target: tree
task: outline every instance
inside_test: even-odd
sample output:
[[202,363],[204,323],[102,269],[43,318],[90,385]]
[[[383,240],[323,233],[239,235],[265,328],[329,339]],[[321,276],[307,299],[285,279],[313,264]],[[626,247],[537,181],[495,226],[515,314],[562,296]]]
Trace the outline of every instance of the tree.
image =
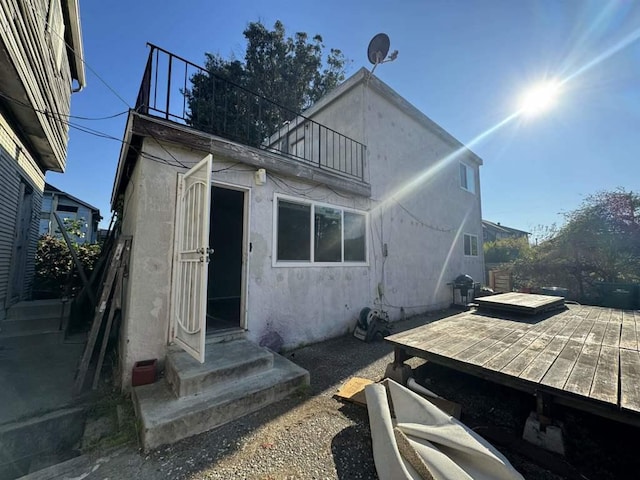
[[526,251],[530,248],[526,237],[507,237],[484,243],[483,246],[485,263],[507,263],[512,262],[523,256]]
[[276,132],[284,122],[292,120],[298,113],[307,108],[345,79],[346,61],[341,51],[333,48],[325,56],[325,47],[321,35],[316,35],[311,38],[305,32],[298,32],[292,37],[286,37],[284,25],[277,20],[272,31],[259,22],[251,22],[243,32],[247,43],[244,61],[233,58],[226,60],[219,55],[206,53],[205,70],[191,76],[191,88],[185,91],[189,112],[187,122],[198,129],[257,146],[261,145],[268,136]]
[[601,192],[586,198],[582,205],[574,211],[565,214],[566,223],[552,236],[531,249],[531,253],[515,262],[514,274],[521,281],[527,281],[541,286],[545,284],[568,287],[576,298],[584,302],[598,295],[596,285],[600,282],[640,282],[640,194],[621,190],[609,192]]

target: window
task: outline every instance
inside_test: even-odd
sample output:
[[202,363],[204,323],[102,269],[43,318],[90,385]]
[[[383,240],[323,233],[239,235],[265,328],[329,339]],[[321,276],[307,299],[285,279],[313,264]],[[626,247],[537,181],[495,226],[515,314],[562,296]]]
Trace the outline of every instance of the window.
[[320,263],[325,264],[360,263],[366,262],[366,214],[327,205],[317,204],[302,200],[285,198],[276,196],[276,216],[275,261],[280,263],[291,262],[306,264]]
[[464,246],[464,256],[478,256],[478,238],[476,235],[464,234],[463,240]]
[[461,188],[475,194],[475,177],[473,168],[463,163],[460,163],[460,184]]

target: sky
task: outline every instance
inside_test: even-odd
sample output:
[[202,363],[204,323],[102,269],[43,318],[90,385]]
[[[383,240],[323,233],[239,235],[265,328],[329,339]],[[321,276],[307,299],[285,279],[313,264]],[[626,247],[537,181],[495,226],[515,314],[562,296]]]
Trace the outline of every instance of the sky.
[[[148,53],[147,41],[201,65],[206,51],[243,59],[245,42],[242,32],[250,21],[260,21],[270,28],[280,19],[289,35],[299,31],[321,35],[327,48],[340,48],[349,61],[347,77],[363,67],[371,68],[366,55],[369,39],[382,31],[390,37],[392,50],[399,50],[398,60],[378,66],[374,74],[483,159],[480,176],[483,219],[538,234],[541,226],[562,225],[563,213],[577,208],[589,194],[620,188],[640,193],[640,2],[633,0],[596,1],[580,0],[407,0],[400,2],[378,1],[236,1],[185,0],[178,2],[148,0],[99,2],[79,0],[88,86],[72,96],[71,114],[77,117],[100,118],[123,113],[113,118],[98,120],[72,119],[72,123],[123,139],[127,109],[134,105]],[[47,182],[99,208],[106,228],[110,219],[110,199],[121,143],[71,129],[66,173],[47,172]],[[560,92],[553,108],[534,116],[518,115],[522,93],[541,81],[559,81]]]

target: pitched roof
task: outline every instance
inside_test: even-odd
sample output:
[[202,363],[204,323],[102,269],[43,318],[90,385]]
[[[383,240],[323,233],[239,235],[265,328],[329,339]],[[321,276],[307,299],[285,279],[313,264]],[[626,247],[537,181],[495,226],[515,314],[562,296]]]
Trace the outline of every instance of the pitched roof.
[[496,223],[483,219],[482,222],[483,228],[487,228],[502,232],[503,233],[512,235],[516,234],[523,235],[529,235],[532,233],[521,230],[509,227],[504,226],[498,223]]
[[312,106],[303,112],[303,115],[311,118],[353,88],[362,83],[378,93],[405,113],[423,126],[428,129],[455,148],[464,148],[468,153],[472,159],[480,165],[484,164],[481,158],[439,125],[409,102],[388,85],[367,70],[366,68],[362,67],[357,72],[321,98]]
[[89,204],[57,188],[50,184],[45,182],[44,192],[50,192],[55,193],[59,195],[62,195],[75,202],[80,204],[93,211],[100,215],[100,210],[96,207]]

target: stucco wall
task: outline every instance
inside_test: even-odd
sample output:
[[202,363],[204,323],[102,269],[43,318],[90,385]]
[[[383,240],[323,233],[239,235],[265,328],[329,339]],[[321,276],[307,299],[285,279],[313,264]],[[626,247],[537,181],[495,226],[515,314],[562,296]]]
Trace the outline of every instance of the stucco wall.
[[[372,208],[371,219],[373,247],[372,276],[373,285],[381,285],[383,296],[380,301],[389,311],[393,319],[400,316],[400,306],[408,314],[444,307],[451,302],[451,289],[446,284],[462,273],[468,274],[478,281],[483,279],[482,231],[479,174],[478,164],[471,154],[450,138],[442,135],[438,128],[429,128],[430,120],[417,121],[414,113],[390,101],[376,90],[365,86],[366,81],[357,85],[341,96],[339,101],[330,103],[315,114],[312,118],[367,144],[368,179],[372,189]],[[460,160],[472,167],[475,173],[475,195],[460,187],[459,166]],[[478,257],[468,257],[463,254],[463,233],[478,235]],[[387,256],[383,256],[383,247],[386,243]]]
[[[353,326],[361,308],[370,305],[373,300],[369,266],[281,267],[272,265],[273,237],[274,193],[280,193],[339,206],[367,211],[369,200],[359,197],[347,198],[321,186],[304,183],[295,179],[269,176],[265,186],[254,185],[254,170],[234,163],[233,159],[214,158],[213,181],[250,189],[249,240],[251,244],[247,270],[248,294],[246,324],[248,338],[258,342],[269,330],[281,334],[287,347],[317,341],[344,333]],[[204,157],[205,153],[166,145],[162,149],[153,139],[144,143],[143,152],[157,159],[139,158],[125,195],[123,222],[123,234],[134,236],[131,258],[121,339],[121,365],[123,386],[130,384],[131,368],[136,361],[153,358],[164,359],[168,339],[172,248],[177,173],[186,171],[182,167],[165,165],[159,158],[175,164],[174,157],[187,167],[192,166]],[[298,192],[316,187],[303,198]],[[232,169],[215,172],[228,167]]]

